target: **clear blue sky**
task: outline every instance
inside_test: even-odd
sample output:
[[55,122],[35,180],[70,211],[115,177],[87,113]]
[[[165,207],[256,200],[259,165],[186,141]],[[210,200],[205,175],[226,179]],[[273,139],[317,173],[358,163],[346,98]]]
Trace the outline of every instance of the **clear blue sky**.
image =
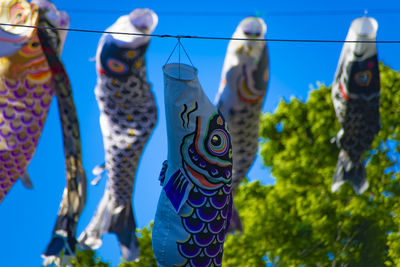
[[[346,1],[342,0],[334,1],[270,1],[260,0],[200,1],[150,0],[141,2],[124,0],[114,1],[66,1],[56,0],[54,4],[70,13],[72,28],[104,30],[119,17],[138,7],[149,7],[159,14],[159,24],[154,33],[159,34],[171,34],[230,37],[244,15],[220,16],[171,15],[166,12],[239,12],[249,15],[261,12],[267,24],[267,38],[286,39],[307,39],[344,40],[352,20],[364,14],[363,10],[368,10],[368,15],[374,17],[379,23],[377,40],[400,40],[400,1]],[[0,205],[0,263],[1,267],[40,266],[42,260],[40,256],[49,241],[65,184],[65,173],[61,129],[56,102],[54,98],[35,156],[27,169],[36,189],[29,191],[18,181]],[[337,43],[295,43],[269,42],[268,46],[270,59],[270,82],[263,112],[273,112],[282,97],[285,101],[294,96],[306,101],[310,87],[319,81],[328,85],[332,82],[342,45]],[[69,32],[62,57],[73,86],[74,98],[80,122],[84,166],[89,180],[93,178],[91,171],[94,166],[104,161],[104,152],[99,123],[99,112],[94,94],[96,79],[94,57],[100,34]],[[153,219],[160,190],[158,175],[167,153],[163,92],[163,76],[161,68],[176,43],[175,39],[153,38],[147,53],[148,76],[157,100],[159,111],[159,121],[144,153],[137,174],[133,201],[138,227],[144,227]],[[199,74],[199,79],[207,95],[213,100],[218,88],[221,70],[228,41],[208,40],[181,40]],[[103,193],[106,179],[102,179],[98,186],[88,186],[88,200],[78,226],[78,236],[88,223]],[[396,70],[400,70],[400,44],[378,44],[378,59]],[[98,255],[115,266],[119,263],[120,253],[115,236],[109,234],[103,237],[103,245],[98,251]],[[272,184],[274,180],[258,158],[249,174],[250,180],[260,180],[265,184]],[[294,15],[284,15],[280,12],[301,12]],[[91,9],[109,11],[108,13],[90,11]],[[77,9],[88,11],[80,13]],[[326,11],[344,11],[331,13]]]

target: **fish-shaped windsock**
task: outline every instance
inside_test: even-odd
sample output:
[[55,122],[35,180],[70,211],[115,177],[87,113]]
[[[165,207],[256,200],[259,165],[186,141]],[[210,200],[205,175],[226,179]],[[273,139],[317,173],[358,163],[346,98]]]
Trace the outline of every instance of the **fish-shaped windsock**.
[[203,92],[197,77],[197,70],[189,65],[172,63],[164,66],[165,104],[168,144],[168,157],[161,172],[160,179],[163,188],[159,200],[153,227],[152,240],[153,250],[157,261],[160,266],[221,266],[225,236],[228,228],[231,214],[232,198],[231,190],[232,180],[232,149],[230,137],[224,118]]
[[[40,43],[36,29],[31,33],[27,34],[26,44],[22,45],[20,49],[15,52],[9,49],[8,40],[0,39],[0,46],[6,45],[6,50],[0,49],[2,53],[7,51],[12,53],[0,58],[0,202],[18,178],[24,181],[26,185],[31,186],[26,169],[34,154],[46,119],[54,91],[54,82],[52,73]],[[34,2],[30,4],[23,0],[2,0],[0,4],[1,22],[7,21],[23,25],[38,26],[39,8]],[[3,29],[17,32],[16,27],[7,28],[3,25]],[[63,45],[64,40],[60,38],[59,46]]]
[[380,131],[379,101],[380,99],[380,84],[379,69],[375,39],[378,25],[375,19],[367,17],[361,17],[353,21],[351,25],[345,41],[362,41],[360,42],[349,42],[344,44],[340,57],[332,88],[332,99],[338,120],[341,125],[341,129],[337,135],[336,140],[337,144],[340,149],[336,170],[333,178],[332,189],[333,192],[337,191],[344,182],[348,181],[353,187],[356,193],[360,194],[368,188],[368,183],[366,180],[366,173],[362,156],[364,152],[369,148],[375,136]]
[[[97,85],[95,89],[96,98],[100,109],[100,124],[104,143],[106,163],[105,168],[109,174],[104,195],[91,222],[79,238],[82,245],[95,249],[101,245],[101,238],[104,233],[111,232],[117,235],[124,260],[133,261],[139,257],[139,248],[135,233],[136,229],[132,203],[132,197],[135,175],[142,152],[157,121],[157,109],[154,96],[147,80],[145,61],[145,54],[151,37],[144,36],[104,34],[101,38],[96,55],[96,64],[98,75]],[[107,31],[129,32],[143,34],[151,34],[158,23],[158,16],[151,9],[136,9],[128,15],[120,17]]]
[[44,260],[42,264],[46,265],[50,263],[59,261],[62,253],[64,261],[68,261],[69,257],[74,256],[75,248],[77,242],[75,238],[78,220],[86,202],[86,175],[82,165],[82,157],[79,125],[77,114],[72,96],[72,89],[67,74],[59,57],[61,53],[66,36],[66,31],[56,31],[50,28],[56,27],[59,28],[68,28],[69,24],[69,16],[65,12],[57,10],[55,6],[46,0],[35,0],[31,2],[39,6],[39,26],[46,30],[38,30],[38,36],[52,75],[54,91],[57,97],[58,107],[62,129],[66,169],[66,183],[55,226],[54,226],[51,239],[43,255]]
[[[228,127],[231,135],[233,156],[232,189],[234,193],[240,183],[244,178],[254,161],[258,150],[259,128],[260,115],[266,92],[269,75],[267,47],[265,41],[258,41],[255,39],[263,39],[266,33],[266,25],[261,18],[251,17],[247,17],[241,21],[232,37],[235,38],[245,38],[253,40],[231,40],[229,43],[223,68],[221,81],[218,93],[215,102],[217,106],[227,121]],[[237,210],[233,206],[233,214],[229,231],[242,230],[241,222]]]
[[[38,14],[36,5],[30,4],[26,1],[1,0],[0,3],[0,40],[1,46],[0,53],[0,57],[8,56],[13,54],[19,50],[23,46],[27,44],[35,32],[35,28],[29,27],[37,25]],[[28,26],[26,27],[20,27],[22,26]]]

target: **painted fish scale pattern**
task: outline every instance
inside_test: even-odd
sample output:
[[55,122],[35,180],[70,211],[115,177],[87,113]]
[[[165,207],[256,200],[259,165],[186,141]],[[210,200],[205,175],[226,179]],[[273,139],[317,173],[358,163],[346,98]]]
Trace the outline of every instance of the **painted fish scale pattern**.
[[0,201],[4,198],[6,194],[17,179],[25,173],[26,169],[34,154],[47,116],[51,101],[54,94],[52,75],[36,34],[30,42],[15,54],[9,57],[4,57],[0,59],[0,169]]
[[222,266],[223,246],[230,218],[227,218],[230,216],[232,203],[231,184],[228,184],[217,190],[210,191],[194,186],[190,192],[187,201],[188,205],[192,208],[190,213],[182,216],[182,224],[187,232],[191,234],[188,239],[182,242],[178,242],[178,249],[180,254],[188,260],[182,265],[176,265],[180,266]]
[[338,113],[338,119],[341,124],[345,134],[341,135],[339,141],[340,145],[348,154],[352,161],[356,161],[360,159],[365,150],[369,148],[375,136],[379,131],[380,127],[379,108],[379,94],[373,96],[369,99],[363,98],[350,99],[346,101],[342,98],[339,92],[334,96],[335,107]]
[[[139,160],[144,147],[157,121],[157,111],[154,97],[147,82],[146,75],[146,71],[144,66],[137,68],[137,75],[132,75],[125,81],[114,79],[103,75],[98,78],[98,85],[95,91],[102,117],[108,121],[110,131],[103,132],[106,155],[106,166],[109,176],[107,188],[111,191],[112,199],[120,205],[132,202],[131,201],[134,182],[134,177]],[[138,60],[144,63],[144,56]]]
[[234,155],[233,159],[232,184],[233,191],[237,188],[249,170],[256,157],[258,148],[259,126],[260,112],[263,101],[250,105],[234,107],[230,110],[231,115],[229,116],[228,125],[231,136],[233,156]]

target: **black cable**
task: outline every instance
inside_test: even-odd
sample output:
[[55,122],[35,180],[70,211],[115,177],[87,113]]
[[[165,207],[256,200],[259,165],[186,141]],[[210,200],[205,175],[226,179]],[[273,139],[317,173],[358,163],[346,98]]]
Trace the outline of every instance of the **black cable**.
[[190,39],[216,40],[235,40],[250,41],[273,42],[287,42],[310,43],[371,43],[394,44],[400,44],[400,41],[396,40],[377,40],[373,41],[369,40],[330,40],[308,39],[280,39],[264,38],[260,39],[254,38],[244,38],[222,37],[200,36],[182,35],[152,34],[136,33],[120,32],[106,31],[94,30],[80,29],[66,28],[48,27],[44,27],[25,25],[21,25],[4,23],[0,23],[0,26],[10,26],[31,28],[40,29],[47,29],[65,31],[80,32],[89,33],[112,34],[125,35],[142,36],[163,38]]

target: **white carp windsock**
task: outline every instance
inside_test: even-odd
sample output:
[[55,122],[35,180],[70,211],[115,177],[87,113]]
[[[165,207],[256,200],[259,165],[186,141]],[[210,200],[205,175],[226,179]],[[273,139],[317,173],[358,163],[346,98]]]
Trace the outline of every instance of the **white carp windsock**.
[[[231,136],[233,152],[233,160],[232,189],[234,193],[238,186],[244,178],[254,161],[258,150],[259,128],[260,115],[266,92],[269,74],[267,47],[265,42],[255,40],[258,39],[263,39],[266,33],[267,26],[261,18],[251,17],[247,17],[241,21],[232,37],[235,38],[246,38],[254,40],[231,40],[229,43],[223,68],[220,86],[215,102],[223,115],[226,119]],[[241,222],[237,210],[233,206],[233,214],[229,231],[242,230]]]
[[160,175],[160,180],[163,188],[159,200],[153,227],[152,240],[153,250],[157,261],[160,266],[221,266],[223,251],[223,246],[231,215],[232,197],[231,191],[232,175],[232,148],[229,133],[224,118],[203,92],[197,77],[197,69],[184,64],[168,64],[163,67],[164,73],[165,95],[165,105],[168,145],[168,156]]
[[332,189],[333,192],[337,191],[344,182],[349,181],[357,194],[363,193],[368,187],[368,183],[366,180],[366,173],[362,156],[364,152],[369,148],[375,136],[380,130],[379,102],[380,98],[380,84],[379,69],[375,39],[378,25],[375,19],[367,17],[362,17],[353,21],[351,25],[345,41],[362,41],[357,43],[351,42],[344,44],[340,57],[332,88],[332,98],[338,121],[341,125],[341,129],[337,135],[336,142],[340,150],[335,174],[333,178]]
[[[151,37],[144,36],[103,34],[100,40],[96,56],[96,65],[98,76],[95,92],[100,111],[100,122],[104,145],[106,162],[105,167],[108,173],[108,178],[104,195],[91,222],[79,238],[81,244],[96,250],[101,244],[101,238],[104,233],[111,232],[117,235],[124,260],[133,261],[139,257],[139,249],[135,232],[136,226],[133,212],[132,197],[136,170],[143,150],[157,122],[157,109],[154,96],[147,80],[145,61],[145,54]],[[158,22],[158,16],[150,9],[136,9],[127,15],[121,17],[106,31],[126,32],[144,34],[152,34]]]

